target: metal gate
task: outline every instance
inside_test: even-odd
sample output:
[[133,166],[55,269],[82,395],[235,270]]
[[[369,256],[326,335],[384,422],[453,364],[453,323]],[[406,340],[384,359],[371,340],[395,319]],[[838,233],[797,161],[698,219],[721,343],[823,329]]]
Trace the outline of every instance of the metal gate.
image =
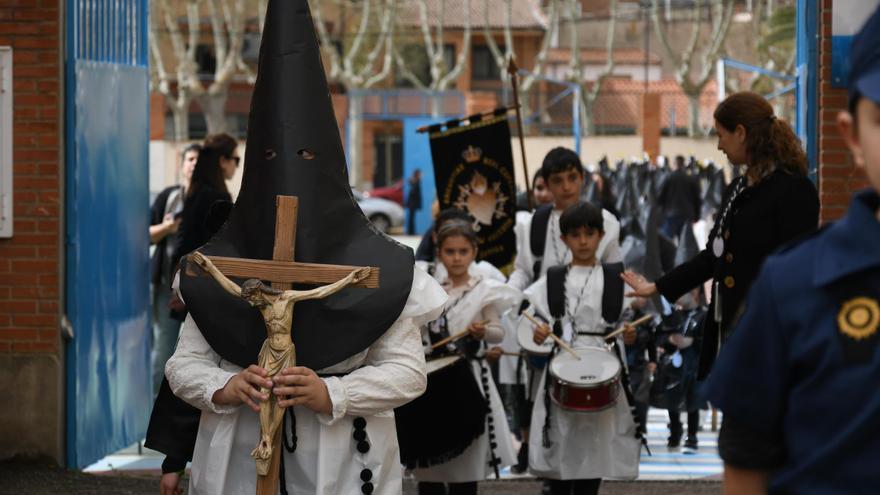
[[66,404],[67,466],[78,469],[143,438],[151,405],[149,345],[148,207],[149,78],[147,64],[147,0],[66,0],[65,79],[65,229],[65,311],[74,333],[66,348]]

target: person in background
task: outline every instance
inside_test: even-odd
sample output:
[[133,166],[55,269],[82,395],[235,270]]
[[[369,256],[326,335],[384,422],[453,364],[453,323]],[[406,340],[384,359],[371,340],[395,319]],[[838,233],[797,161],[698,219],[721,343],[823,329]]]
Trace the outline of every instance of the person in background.
[[690,175],[686,172],[685,159],[682,155],[677,155],[671,167],[674,172],[664,181],[657,199],[657,203],[663,210],[664,220],[660,230],[668,237],[674,240],[678,238],[684,225],[689,225],[699,220],[701,209],[701,192],[698,178]]
[[869,187],[853,195],[847,215],[801,243],[782,250],[767,258],[744,306],[744,311],[706,384],[708,399],[725,414],[718,442],[720,456],[724,461],[724,493],[729,494],[865,494],[876,493],[880,482],[880,394],[876,393],[880,378],[880,169],[880,12],[878,8],[854,38],[851,45],[848,110],[837,114],[838,129],[850,150],[854,164],[865,172]]
[[151,207],[150,241],[155,247],[150,263],[152,291],[151,295],[153,323],[152,348],[151,354],[153,395],[157,395],[164,373],[165,363],[172,354],[179,333],[180,321],[172,317],[169,305],[172,293],[171,286],[173,271],[172,260],[177,247],[177,233],[181,223],[180,214],[183,208],[183,200],[201,148],[200,144],[192,143],[183,148],[179,176],[181,182],[163,189],[155,199]]
[[604,175],[598,172],[591,174],[591,178],[599,192],[598,198],[598,202],[594,202],[594,205],[608,211],[620,221],[620,214],[616,208],[617,198],[609,185],[607,176]]
[[760,95],[748,91],[729,95],[713,112],[719,147],[733,164],[746,166],[746,173],[727,186],[722,202],[723,206],[710,233],[706,249],[661,277],[654,284],[633,271],[623,273],[626,283],[635,289],[632,295],[639,297],[651,297],[659,293],[668,301],[673,301],[709,280],[713,279],[713,295],[703,329],[698,378],[703,379],[708,374],[722,342],[729,336],[734,319],[765,258],[772,252],[787,243],[817,229],[819,214],[819,199],[815,186],[807,175],[807,159],[800,142],[789,125],[774,115],[772,106]]
[[416,169],[408,179],[408,191],[406,199],[406,207],[408,211],[407,220],[407,235],[417,235],[415,224],[415,220],[416,212],[422,209],[421,173],[421,169]]
[[189,186],[186,191],[180,228],[178,232],[177,249],[174,256],[172,267],[176,268],[180,258],[198,248],[208,241],[213,233],[207,222],[215,201],[232,201],[225,181],[231,179],[240,163],[240,157],[237,153],[237,141],[228,134],[209,135],[205,140],[195,166]]

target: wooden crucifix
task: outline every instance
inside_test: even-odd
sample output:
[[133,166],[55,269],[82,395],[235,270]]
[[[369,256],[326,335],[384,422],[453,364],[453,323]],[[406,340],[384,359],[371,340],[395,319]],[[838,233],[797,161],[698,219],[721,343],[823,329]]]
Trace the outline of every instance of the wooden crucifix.
[[[267,370],[269,379],[285,368],[295,365],[295,347],[291,337],[291,328],[294,303],[303,300],[324,298],[346,287],[378,288],[379,284],[379,268],[299,263],[294,261],[298,197],[278,195],[276,199],[276,219],[273,261],[209,256],[196,252],[189,257],[193,264],[204,268],[226,291],[241,297],[260,310],[266,324],[267,338],[260,351],[258,365]],[[277,493],[280,470],[280,440],[284,409],[278,407],[276,399],[270,390],[261,389],[261,393],[267,393],[270,399],[262,405],[260,413],[261,437],[252,454],[256,461],[257,471],[257,495],[273,495]],[[307,291],[291,291],[292,283],[311,284],[330,284]],[[249,278],[241,287],[226,277]],[[261,279],[272,282],[271,289],[263,285]],[[201,275],[189,270],[188,274]]]

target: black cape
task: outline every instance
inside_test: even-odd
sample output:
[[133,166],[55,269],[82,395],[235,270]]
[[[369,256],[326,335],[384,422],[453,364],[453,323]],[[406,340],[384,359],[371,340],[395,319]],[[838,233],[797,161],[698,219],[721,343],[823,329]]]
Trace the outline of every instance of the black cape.
[[[272,260],[274,239],[276,195],[299,196],[295,257],[298,262],[379,267],[380,289],[346,289],[327,299],[299,302],[294,313],[292,336],[297,350],[297,364],[317,369],[333,365],[366,349],[395,322],[403,310],[411,289],[414,259],[411,250],[378,232],[361,212],[351,193],[342,145],[308,4],[305,0],[269,0],[261,47],[258,74],[250,109],[245,166],[241,190],[227,223],[199,252],[210,255]],[[190,277],[181,269],[181,293],[189,311],[208,343],[221,357],[242,367],[255,363],[266,333],[260,313],[242,300],[224,291],[211,277]],[[146,444],[171,456],[191,456],[198,427],[198,411],[184,406],[166,390],[155,403]]]

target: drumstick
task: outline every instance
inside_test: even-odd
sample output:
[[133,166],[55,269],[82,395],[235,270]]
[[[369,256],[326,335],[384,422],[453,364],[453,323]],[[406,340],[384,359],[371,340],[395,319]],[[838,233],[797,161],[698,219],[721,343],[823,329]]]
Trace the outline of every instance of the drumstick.
[[[581,359],[580,355],[579,355],[566,343],[558,336],[554,333],[550,332],[549,336],[554,339],[557,344],[562,348],[571,354],[579,360]],[[525,317],[535,325],[540,326],[544,324],[533,317],[527,313],[522,313]]]
[[[628,324],[630,326],[635,327],[647,322],[654,317],[651,315],[646,315]],[[626,324],[616,330],[605,336],[605,339],[611,339],[615,337],[626,330],[627,326]]]
[[[469,334],[469,330],[465,330],[460,332],[453,335],[447,337],[437,342],[431,346],[431,349],[435,349],[453,341],[457,340]],[[483,325],[487,324],[490,320],[485,320],[485,321],[477,323],[479,325]]]

